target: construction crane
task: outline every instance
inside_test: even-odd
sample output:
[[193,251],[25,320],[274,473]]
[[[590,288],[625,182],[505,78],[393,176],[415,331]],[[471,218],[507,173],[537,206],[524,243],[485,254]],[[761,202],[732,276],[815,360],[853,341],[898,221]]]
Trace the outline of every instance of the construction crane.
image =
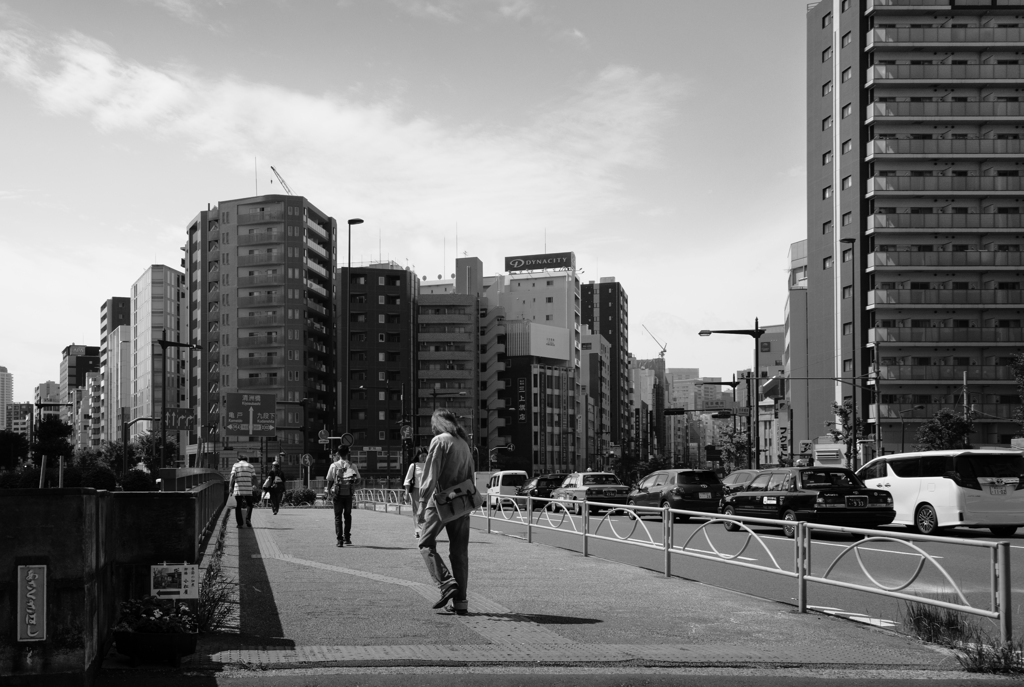
[[661,348],[659,355],[662,358],[664,358],[666,353],[667,348],[667,344],[662,344],[644,324],[643,327],[651,337]]
[[294,193],[283,178],[278,172],[274,166],[271,166],[271,169],[279,182],[281,186],[287,194],[291,195],[295,195]]

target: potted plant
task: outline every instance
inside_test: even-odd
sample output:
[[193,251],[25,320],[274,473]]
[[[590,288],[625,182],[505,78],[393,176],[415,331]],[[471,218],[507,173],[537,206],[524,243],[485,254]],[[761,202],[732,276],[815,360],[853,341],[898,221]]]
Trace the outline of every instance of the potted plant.
[[186,603],[147,597],[129,600],[121,603],[118,623],[114,626],[114,639],[117,651],[136,662],[140,660],[154,661],[169,660],[175,665],[180,664],[181,657],[193,654],[197,648],[198,624],[196,614]]

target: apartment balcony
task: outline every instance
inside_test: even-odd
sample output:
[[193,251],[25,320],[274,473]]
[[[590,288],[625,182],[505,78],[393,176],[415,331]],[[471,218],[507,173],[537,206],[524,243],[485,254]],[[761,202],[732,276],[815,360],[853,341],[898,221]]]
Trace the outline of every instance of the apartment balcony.
[[327,346],[321,343],[312,341],[308,341],[306,346],[306,350],[312,353],[319,354],[324,354],[326,355],[328,351]]
[[955,267],[1002,268],[1014,269],[1024,266],[1024,253],[1003,251],[913,252],[909,251],[891,252],[876,252],[868,254],[868,269],[918,267],[926,268],[939,267]]
[[330,257],[326,249],[325,249],[318,244],[314,242],[307,240],[305,244],[308,250],[320,256],[324,259],[329,261]]
[[[920,422],[930,420],[942,409],[962,410],[962,405],[955,403],[933,403],[919,404],[908,402],[904,404],[889,404],[883,403],[878,405],[878,410],[883,420],[899,421],[901,411],[907,411],[902,417],[907,424],[908,444],[911,433],[909,422],[914,421]],[[976,412],[975,422],[993,423],[998,422],[1014,422],[1013,415],[1020,406],[1011,404],[985,403],[971,405]],[[874,404],[868,404],[869,419],[876,419]],[[924,409],[914,409],[919,405],[924,405]]]
[[244,225],[277,221],[283,221],[285,216],[284,209],[261,212],[239,213],[237,219],[237,225]]
[[284,341],[280,337],[260,336],[238,337],[238,348],[242,349],[268,347],[280,347],[284,345]]
[[277,315],[264,315],[262,316],[239,317],[237,323],[239,327],[268,326],[283,326],[284,321],[279,319]]
[[305,286],[308,290],[321,296],[326,298],[328,294],[326,289],[321,286],[316,284],[308,279],[304,279]]
[[284,285],[285,281],[285,277],[283,273],[282,274],[270,275],[246,276],[238,278],[238,287],[261,286],[267,286]]
[[867,216],[867,233],[881,230],[924,229],[946,229],[961,231],[972,229],[1001,229],[1016,230],[1024,228],[1024,214],[980,213],[963,213],[923,214],[901,213],[878,213]]
[[940,305],[1007,306],[1016,306],[1024,304],[1024,291],[1016,290],[988,289],[875,289],[868,292],[868,307],[876,307],[888,305],[924,305],[929,306]]
[[421,332],[417,332],[417,340],[424,343],[431,342],[436,342],[443,343],[447,342],[458,343],[466,343],[471,341],[472,335],[470,332]]
[[980,122],[997,121],[1015,123],[1024,118],[1024,103],[1019,102],[976,101],[972,102],[878,102],[870,103],[866,109],[867,124],[883,121],[889,123],[910,122],[914,123],[943,122]]
[[238,265],[242,267],[261,265],[270,265],[283,264],[285,259],[283,252],[276,252],[272,253],[263,253],[251,255],[242,255],[238,257]]
[[277,377],[240,378],[238,380],[238,388],[242,389],[249,388],[269,388],[283,385],[283,378]]
[[258,232],[250,234],[245,234],[239,233],[237,237],[237,242],[239,246],[246,246],[262,244],[281,243],[285,241],[285,233],[280,231],[273,231],[269,232]]
[[248,307],[266,305],[284,305],[283,297],[279,294],[265,294],[257,296],[247,296],[238,298],[238,307]]
[[877,65],[868,67],[865,86],[870,88],[874,86],[925,85],[931,86],[941,84],[977,87],[985,85],[1002,86],[1015,86],[1024,83],[1024,65],[1016,64],[969,64],[965,65],[945,64],[915,64]]
[[425,361],[438,361],[457,360],[470,361],[475,358],[474,352],[470,351],[417,351],[416,355],[418,360]]
[[1012,27],[989,27],[955,28],[940,27],[908,28],[876,28],[868,32],[866,45],[867,49],[882,48],[888,50],[904,48],[911,49],[994,49],[1003,48],[1015,50],[1024,39],[1024,29]]
[[1019,156],[1024,154],[1024,141],[1017,139],[974,138],[968,139],[911,139],[877,139],[867,142],[867,159],[871,160],[884,155],[882,159],[915,158],[925,159],[938,156],[949,159],[983,159],[1004,156]]
[[889,381],[916,381],[957,382],[962,383],[965,373],[968,382],[1015,382],[1013,371],[1010,366],[1000,365],[973,365],[965,366],[943,365],[881,365],[878,369],[879,377],[882,382]]
[[970,328],[954,327],[899,327],[895,328],[875,327],[868,330],[868,341],[874,343],[882,342],[891,343],[921,343],[932,344],[939,343],[962,344],[980,343],[987,344],[1018,344],[1024,341],[1024,327],[974,327]]
[[237,361],[239,369],[277,367],[284,367],[285,364],[283,356],[260,356],[256,357],[239,357]]
[[881,195],[893,196],[898,195],[940,194],[957,195],[997,195],[1001,194],[1012,195],[1019,195],[1024,187],[1024,177],[985,176],[967,177],[935,176],[878,176],[867,179],[866,196]]
[[469,314],[425,314],[421,313],[418,317],[418,322],[422,324],[472,324],[473,320],[473,315]]
[[329,234],[327,230],[312,220],[307,216],[304,220],[305,225],[316,235],[321,237],[325,241],[329,241]]
[[[938,0],[867,0],[866,13],[881,10],[905,10],[910,9],[922,11],[926,13],[948,11],[952,5],[949,0],[942,2]],[[981,9],[993,7],[1004,7],[1009,8],[1024,7],[1024,0],[957,0],[956,6],[960,8],[977,7]]]
[[313,262],[306,262],[306,268],[325,279],[329,278],[327,270],[319,265]]
[[305,302],[305,308],[309,311],[317,314],[324,317],[328,317],[329,313],[327,308],[311,301]]

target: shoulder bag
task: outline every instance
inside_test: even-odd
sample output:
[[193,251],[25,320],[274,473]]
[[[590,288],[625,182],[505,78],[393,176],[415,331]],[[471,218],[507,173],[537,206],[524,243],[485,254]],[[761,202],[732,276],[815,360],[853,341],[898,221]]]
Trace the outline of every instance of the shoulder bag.
[[479,493],[472,480],[467,480],[443,490],[438,489],[432,497],[430,501],[439,514],[442,523],[447,523],[470,514],[484,503],[484,498]]

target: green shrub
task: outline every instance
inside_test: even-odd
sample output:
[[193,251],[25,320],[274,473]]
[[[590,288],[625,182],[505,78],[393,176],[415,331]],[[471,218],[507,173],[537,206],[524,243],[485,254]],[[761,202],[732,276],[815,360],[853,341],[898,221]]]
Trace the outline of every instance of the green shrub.
[[117,482],[115,473],[109,468],[101,465],[97,465],[94,467],[87,468],[82,471],[81,486],[110,491],[116,490]]
[[76,488],[81,486],[82,474],[82,470],[75,466],[67,466],[64,471],[63,486],[66,488]]
[[316,499],[316,493],[313,489],[303,488],[294,491],[293,501],[294,505],[310,505],[314,503]]
[[0,473],[0,489],[11,489],[19,487],[20,475],[16,471],[10,470],[2,470]]
[[149,472],[138,469],[130,469],[120,483],[124,491],[154,491],[156,487],[155,481]]

